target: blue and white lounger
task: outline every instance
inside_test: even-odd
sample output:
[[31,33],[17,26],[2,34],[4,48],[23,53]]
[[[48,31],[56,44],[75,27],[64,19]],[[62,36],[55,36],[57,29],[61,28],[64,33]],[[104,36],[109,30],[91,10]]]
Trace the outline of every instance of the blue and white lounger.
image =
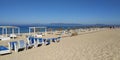
[[0,55],[4,54],[11,53],[10,49],[8,49],[8,48],[4,46],[0,46]]
[[45,44],[48,45],[50,45],[50,40],[52,39],[49,38],[47,39],[46,40]]
[[62,37],[57,37],[57,42],[60,42],[61,38]]
[[56,42],[57,40],[57,38],[51,38],[52,42]]
[[37,38],[37,44],[38,46],[44,44],[44,42],[42,38]]
[[25,44],[24,40],[18,40],[20,41],[15,41],[9,42],[10,49],[16,52],[17,52],[21,49],[25,49],[26,47],[26,42]]
[[18,47],[17,45],[18,51],[21,49],[25,49],[26,47],[26,42],[25,44],[24,40],[19,40],[18,43]]
[[11,50],[13,50],[17,52],[17,48],[18,42],[17,41],[13,41],[8,43]]
[[28,37],[27,41],[28,41],[27,47],[30,48],[35,46],[36,44],[35,38],[33,37]]

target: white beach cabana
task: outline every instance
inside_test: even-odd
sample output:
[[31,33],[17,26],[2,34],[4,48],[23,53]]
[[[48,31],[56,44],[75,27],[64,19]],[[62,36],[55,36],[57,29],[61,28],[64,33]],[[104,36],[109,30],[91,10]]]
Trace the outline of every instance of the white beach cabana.
[[[29,34],[30,36],[32,30],[33,32],[34,38],[35,36],[38,37],[42,37],[42,35],[46,35],[47,29],[46,27],[29,27]],[[42,29],[44,29],[44,34],[41,32],[39,31]],[[40,34],[41,33],[43,34]]]
[[[15,26],[0,26],[0,27],[2,30],[2,35],[0,36],[0,40],[10,40],[11,36],[14,40],[15,37],[17,37],[17,35],[15,35],[15,29],[18,29],[18,35],[20,34],[20,28]],[[8,37],[8,29],[12,29],[12,35],[11,33]]]

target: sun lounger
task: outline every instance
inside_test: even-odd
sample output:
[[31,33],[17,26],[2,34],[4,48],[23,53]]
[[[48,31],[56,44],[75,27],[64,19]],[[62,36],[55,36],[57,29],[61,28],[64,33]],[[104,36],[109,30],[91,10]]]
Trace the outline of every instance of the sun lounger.
[[57,37],[57,42],[60,42],[61,38],[62,37]]
[[25,44],[24,40],[18,40],[20,41],[15,41],[9,42],[10,49],[16,52],[19,52],[19,50],[27,48],[26,47],[26,42]]
[[8,43],[10,47],[10,49],[16,52],[17,52],[17,48],[18,42],[17,41],[13,41]]
[[0,36],[0,39],[1,41],[10,40],[10,37],[8,37]]
[[35,47],[36,43],[35,38],[33,37],[28,37],[27,42],[28,40],[27,47],[28,48],[30,48]]
[[57,40],[57,38],[51,38],[52,42],[56,42]]
[[5,54],[11,53],[10,49],[4,46],[0,46],[0,55]]
[[42,35],[43,34],[37,34],[34,36],[39,37],[40,37],[41,39]]
[[48,45],[50,45],[50,40],[52,39],[49,38],[47,39],[46,40],[45,44]]
[[44,44],[44,42],[42,38],[37,38],[37,44],[38,46]]
[[18,51],[21,50],[25,49],[26,47],[26,42],[25,44],[24,40],[19,40],[18,42],[18,46],[17,47]]
[[10,34],[10,36],[8,37],[13,38],[14,37],[15,38],[18,36],[14,34]]

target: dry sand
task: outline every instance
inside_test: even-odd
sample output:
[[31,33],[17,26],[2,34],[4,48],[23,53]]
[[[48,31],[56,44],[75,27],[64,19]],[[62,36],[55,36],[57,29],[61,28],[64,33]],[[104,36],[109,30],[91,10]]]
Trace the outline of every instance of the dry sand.
[[43,46],[35,48],[34,48],[27,50],[19,52],[15,52],[11,54],[0,56],[0,60],[120,60],[120,29],[115,29],[113,30],[105,30],[97,32],[90,33],[86,34],[82,34],[77,36],[62,38],[62,40],[58,43],[53,43],[47,46]]

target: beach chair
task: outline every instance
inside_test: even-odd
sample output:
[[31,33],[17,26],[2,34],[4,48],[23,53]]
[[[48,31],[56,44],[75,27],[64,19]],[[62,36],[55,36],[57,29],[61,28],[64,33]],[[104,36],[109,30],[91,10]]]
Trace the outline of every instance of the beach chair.
[[42,37],[42,34],[37,34],[34,36],[38,37]]
[[0,36],[0,41],[10,40],[10,37],[8,37]]
[[45,45],[50,45],[50,40],[52,39],[49,38],[47,39],[46,40]]
[[61,38],[62,37],[57,37],[57,42],[60,42]]
[[28,40],[27,47],[28,48],[30,48],[35,47],[36,43],[35,38],[33,37],[28,37],[27,42]]
[[18,52],[18,51],[17,47],[18,43],[17,41],[11,41],[13,42],[9,42],[8,44],[10,48],[10,50],[12,50],[16,52]]
[[57,40],[57,38],[51,38],[52,42],[56,42]]
[[10,34],[9,37],[12,38],[16,38],[18,36],[15,34]]
[[11,53],[11,50],[8,48],[4,46],[0,46],[0,55]]
[[33,37],[34,39],[34,47],[37,47],[39,45],[38,42],[38,38]]
[[10,49],[16,52],[20,52],[18,51],[23,50],[26,48],[26,42],[25,44],[24,40],[18,40],[20,41],[15,41],[9,42]]
[[18,50],[16,51],[24,50],[26,47],[26,42],[25,44],[24,40],[20,40],[19,39],[17,48]]
[[44,43],[45,44],[46,44],[46,40],[48,39],[43,38],[42,39]]
[[44,42],[42,38],[37,38],[37,46],[42,46],[40,45],[44,44]]

